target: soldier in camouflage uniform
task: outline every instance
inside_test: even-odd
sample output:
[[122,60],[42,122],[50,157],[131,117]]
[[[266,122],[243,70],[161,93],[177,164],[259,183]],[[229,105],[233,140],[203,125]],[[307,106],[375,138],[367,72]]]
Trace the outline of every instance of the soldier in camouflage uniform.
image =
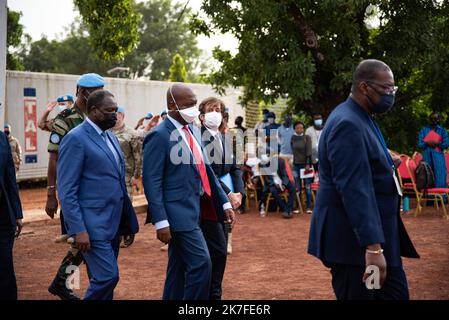
[[[117,111],[117,121],[115,126],[111,130],[117,137],[124,155],[125,163],[125,181],[128,194],[132,202],[133,199],[133,186],[138,187],[138,181],[141,175],[142,167],[142,140],[136,131],[124,123],[125,112],[124,108],[120,106]],[[129,235],[121,238],[121,247],[124,248],[130,246],[134,239],[134,235]]]
[[[83,122],[86,116],[85,112],[87,99],[92,92],[104,88],[104,80],[101,76],[91,73],[82,75],[77,82],[77,89],[76,100],[73,106],[60,112],[54,120],[48,146],[49,157],[48,174],[48,190],[46,208],[47,214],[53,219],[58,207],[58,202],[56,196],[56,167],[59,148],[61,141],[68,132]],[[66,284],[67,280],[70,274],[71,267],[80,265],[83,261],[83,257],[72,241],[69,251],[63,260],[52,283],[48,289],[50,293],[59,297],[63,300],[80,300]],[[62,234],[67,234],[63,219],[63,213],[60,212]]]
[[18,140],[14,137],[11,134],[11,127],[9,124],[5,124],[4,128],[4,132],[8,139],[11,148],[13,160],[15,168],[16,174],[18,173],[20,166],[22,163],[22,150]]

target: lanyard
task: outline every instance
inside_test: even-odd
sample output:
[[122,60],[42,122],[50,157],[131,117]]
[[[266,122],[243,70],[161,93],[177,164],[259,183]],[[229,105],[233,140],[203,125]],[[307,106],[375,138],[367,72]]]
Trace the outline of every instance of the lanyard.
[[368,116],[376,134],[382,146],[386,157],[391,167],[395,170],[395,166],[391,156],[387,148],[386,143],[380,130],[377,124],[372,118],[371,116]]

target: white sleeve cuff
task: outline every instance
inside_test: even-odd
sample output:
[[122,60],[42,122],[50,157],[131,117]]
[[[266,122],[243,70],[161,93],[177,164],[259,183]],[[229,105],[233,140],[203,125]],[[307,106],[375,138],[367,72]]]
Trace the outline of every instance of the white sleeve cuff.
[[230,202],[226,202],[228,203],[223,204],[223,210],[233,209],[232,208],[232,206]]
[[156,222],[155,225],[156,230],[158,230],[164,228],[169,227],[169,225],[168,220],[161,220],[163,221]]

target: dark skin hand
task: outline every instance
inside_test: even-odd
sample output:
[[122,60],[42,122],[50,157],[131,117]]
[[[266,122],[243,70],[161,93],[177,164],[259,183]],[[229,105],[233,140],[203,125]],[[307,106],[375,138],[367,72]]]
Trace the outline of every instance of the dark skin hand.
[[226,219],[225,224],[230,224],[232,228],[233,227],[236,221],[236,218],[234,210],[230,209],[228,209],[224,211]]
[[[47,192],[47,200],[45,210],[48,216],[53,220],[58,208],[58,201],[56,195],[56,188],[50,188]],[[48,186],[56,186],[56,169],[58,154],[53,152],[49,153],[48,177]]]
[[23,226],[23,220],[21,219],[16,219],[16,228],[15,237],[18,238],[22,230]]
[[164,227],[166,228],[159,229],[156,231],[157,235],[157,239],[164,243],[164,244],[168,244],[171,240],[172,237],[171,236],[170,228],[168,227]]
[[85,231],[80,233],[79,233],[75,236],[75,240],[76,246],[81,252],[86,252],[90,250],[90,241],[88,233]]
[[[379,282],[381,287],[383,287],[387,274],[387,264],[385,258],[383,254],[373,254],[366,252],[365,257],[365,263],[366,267],[373,265],[378,267],[380,272],[380,277]],[[367,249],[372,250],[377,250],[381,249],[381,248],[380,244],[375,244],[367,246]],[[363,282],[365,282],[368,277],[371,275],[365,272],[364,276],[363,277]]]

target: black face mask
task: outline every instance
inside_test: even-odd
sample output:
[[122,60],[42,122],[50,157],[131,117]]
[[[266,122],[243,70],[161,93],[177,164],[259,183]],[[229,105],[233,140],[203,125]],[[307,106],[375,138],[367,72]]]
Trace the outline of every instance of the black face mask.
[[430,122],[432,126],[438,126],[440,124],[440,120],[438,119],[432,118]]
[[100,122],[96,124],[104,131],[105,131],[115,126],[115,125],[117,121],[117,116],[115,112],[111,113],[110,112],[106,113],[100,112],[102,115],[103,119],[99,121]]
[[8,131],[4,131],[5,135],[8,136],[10,135],[10,132]]

